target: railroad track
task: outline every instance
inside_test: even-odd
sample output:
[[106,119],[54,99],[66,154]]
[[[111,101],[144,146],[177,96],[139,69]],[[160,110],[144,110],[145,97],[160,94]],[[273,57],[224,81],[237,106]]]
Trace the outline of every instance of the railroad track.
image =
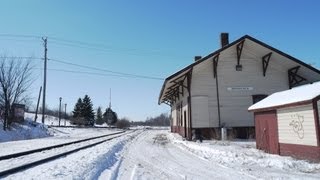
[[[76,152],[80,150],[92,147],[119,137],[124,135],[126,131],[121,131],[115,133],[79,140],[52,146],[41,148],[28,151],[16,153],[3,156],[0,156],[0,179],[6,176],[32,167],[38,165],[51,161],[56,159]],[[130,133],[133,131],[129,132]]]

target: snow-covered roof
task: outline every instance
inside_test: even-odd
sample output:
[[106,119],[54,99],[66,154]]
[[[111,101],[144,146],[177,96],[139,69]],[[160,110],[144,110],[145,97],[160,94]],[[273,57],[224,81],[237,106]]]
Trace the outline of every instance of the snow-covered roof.
[[309,84],[297,87],[287,90],[275,93],[249,107],[248,110],[251,111],[255,110],[268,108],[280,106],[289,104],[303,102],[311,100],[315,98],[320,95],[320,81],[312,84]]

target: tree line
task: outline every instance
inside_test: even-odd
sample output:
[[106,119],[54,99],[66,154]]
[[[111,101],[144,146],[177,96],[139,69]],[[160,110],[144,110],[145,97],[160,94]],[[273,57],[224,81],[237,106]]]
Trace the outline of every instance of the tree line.
[[132,120],[131,125],[136,126],[170,126],[170,116],[168,114],[164,113],[163,113],[158,116],[153,117],[149,117],[144,121],[133,121]]
[[74,107],[73,114],[71,121],[72,124],[76,125],[89,126],[93,126],[96,124],[100,125],[105,123],[111,126],[116,124],[118,120],[118,117],[116,113],[111,108],[111,107],[106,108],[105,112],[102,115],[102,112],[101,107],[98,107],[96,115],[93,109],[93,105],[91,99],[88,95],[85,95],[84,98],[78,98],[78,99]]

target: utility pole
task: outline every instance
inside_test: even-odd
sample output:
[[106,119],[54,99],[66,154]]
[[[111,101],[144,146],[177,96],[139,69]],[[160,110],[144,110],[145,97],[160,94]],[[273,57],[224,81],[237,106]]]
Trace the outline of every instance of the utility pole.
[[38,117],[38,109],[40,101],[41,96],[42,86],[40,88],[39,95],[37,103],[36,112],[35,117],[35,121],[34,119],[35,123]]
[[109,98],[110,102],[109,103],[109,107],[111,110],[111,87],[110,89],[110,94]]
[[60,96],[59,101],[59,126],[60,128],[61,116],[61,102],[62,98]]
[[66,112],[67,104],[65,102],[64,106],[65,104],[65,114],[64,118],[65,122],[64,120],[64,126],[66,126]]
[[44,41],[44,74],[43,89],[43,98],[42,113],[42,122],[44,125],[45,115],[45,108],[46,92],[46,80],[47,64],[47,36],[45,39],[43,36],[42,40]]

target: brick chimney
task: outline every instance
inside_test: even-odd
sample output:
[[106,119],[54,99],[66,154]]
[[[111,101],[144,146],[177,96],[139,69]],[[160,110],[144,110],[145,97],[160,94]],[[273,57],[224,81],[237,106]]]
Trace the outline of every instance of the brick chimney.
[[220,37],[221,43],[221,48],[222,48],[227,45],[229,44],[229,40],[228,33],[221,33]]
[[194,59],[194,61],[198,61],[198,60],[202,59],[202,56],[195,56]]

